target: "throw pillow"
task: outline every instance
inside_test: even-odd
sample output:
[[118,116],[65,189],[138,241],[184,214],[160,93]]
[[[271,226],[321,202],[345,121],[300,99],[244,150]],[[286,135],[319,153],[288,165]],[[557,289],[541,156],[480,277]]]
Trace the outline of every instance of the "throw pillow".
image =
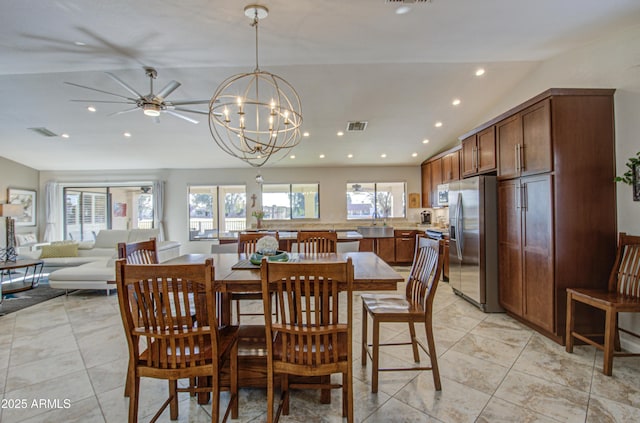
[[78,246],[75,242],[74,244],[64,244],[46,245],[42,246],[40,258],[51,258],[74,257],[78,257]]
[[37,238],[35,234],[36,233],[25,233],[21,234],[15,234],[17,246],[24,246],[37,243]]

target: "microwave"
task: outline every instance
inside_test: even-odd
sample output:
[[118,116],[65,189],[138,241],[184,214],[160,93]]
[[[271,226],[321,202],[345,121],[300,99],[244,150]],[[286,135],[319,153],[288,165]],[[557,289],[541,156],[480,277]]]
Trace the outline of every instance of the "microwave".
[[448,202],[449,186],[448,184],[441,184],[437,185],[437,192],[436,203],[438,207],[444,207],[448,206]]

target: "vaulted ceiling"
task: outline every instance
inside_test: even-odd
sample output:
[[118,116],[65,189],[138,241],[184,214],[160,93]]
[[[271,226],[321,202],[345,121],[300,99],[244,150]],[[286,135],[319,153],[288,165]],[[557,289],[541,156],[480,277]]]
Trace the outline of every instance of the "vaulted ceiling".
[[[636,0],[547,0],[525,1],[503,0],[434,0],[425,2],[372,0],[271,0],[257,2],[269,8],[270,15],[260,23],[260,67],[287,79],[301,95],[304,120],[302,130],[310,133],[293,152],[295,159],[287,157],[266,166],[321,166],[416,165],[429,156],[457,143],[458,136],[482,122],[488,108],[522,81],[543,61],[640,22],[640,3]],[[69,101],[74,99],[113,100],[110,96],[65,84],[69,82],[127,95],[126,91],[104,72],[110,72],[146,95],[149,82],[142,68],[153,65],[157,70],[156,89],[175,79],[183,84],[169,96],[169,100],[209,100],[218,85],[231,74],[252,71],[255,65],[255,34],[242,10],[251,0],[117,0],[94,2],[76,0],[2,2],[0,33],[0,92],[3,106],[0,115],[0,155],[40,170],[195,168],[236,168],[248,165],[223,153],[211,139],[206,115],[188,114],[201,122],[194,124],[163,113],[158,124],[140,111],[108,116],[129,106],[95,102],[96,112],[87,111],[88,103]],[[346,132],[347,121],[368,121],[365,132]],[[27,128],[44,127],[59,136],[46,137]],[[396,13],[401,5],[410,8],[406,14]],[[485,68],[485,75],[474,76],[477,68]]]

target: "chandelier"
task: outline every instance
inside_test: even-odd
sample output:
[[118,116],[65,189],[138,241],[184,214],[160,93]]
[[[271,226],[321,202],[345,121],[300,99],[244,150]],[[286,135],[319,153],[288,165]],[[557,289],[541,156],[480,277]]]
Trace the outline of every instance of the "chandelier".
[[260,5],[249,5],[244,8],[245,15],[253,20],[251,24],[255,29],[255,39],[256,65],[253,72],[233,75],[222,82],[211,99],[209,106],[209,126],[212,137],[223,151],[246,162],[255,167],[261,167],[272,157],[283,158],[287,150],[296,146],[300,141],[300,127],[302,123],[301,104],[300,99],[294,88],[283,78],[260,69],[258,63],[258,28],[259,20],[268,17],[268,9]]

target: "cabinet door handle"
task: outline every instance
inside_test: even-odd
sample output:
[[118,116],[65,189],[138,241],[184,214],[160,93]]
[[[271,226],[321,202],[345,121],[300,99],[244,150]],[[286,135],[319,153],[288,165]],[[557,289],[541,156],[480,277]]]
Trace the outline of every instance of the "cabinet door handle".
[[474,171],[477,169],[477,164],[476,166],[477,158],[477,147],[474,146],[472,149],[472,167]]
[[515,206],[516,210],[520,209],[521,207],[521,188],[519,183],[516,183],[515,188],[516,192],[515,197]]
[[525,168],[524,161],[524,152],[523,154],[524,146],[521,144],[519,144],[519,165],[521,173]]
[[516,144],[514,147],[515,153],[515,157],[514,155],[515,161],[515,169],[516,173],[519,173],[519,144]]
[[525,182],[522,187],[522,199],[523,197],[522,207],[524,211],[528,211],[528,198],[527,185]]

